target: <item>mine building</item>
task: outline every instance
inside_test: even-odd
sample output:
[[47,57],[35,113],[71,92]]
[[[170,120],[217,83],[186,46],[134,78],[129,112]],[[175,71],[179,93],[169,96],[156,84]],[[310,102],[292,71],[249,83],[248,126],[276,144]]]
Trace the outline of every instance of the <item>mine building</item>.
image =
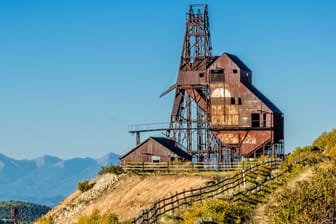
[[[140,133],[150,131],[166,131],[166,139],[176,139],[175,145],[186,152],[197,161],[203,161],[216,160],[220,162],[231,161],[237,155],[241,157],[255,157],[265,154],[284,156],[284,116],[279,108],[253,85],[252,70],[234,54],[226,53],[216,57],[212,53],[212,49],[207,5],[200,5],[190,5],[186,20],[186,26],[182,51],[176,83],[160,95],[163,96],[174,90],[174,102],[168,127],[149,129],[137,128],[129,132],[137,135],[137,144],[140,143]],[[150,161],[152,157],[148,156],[143,156],[144,161]],[[147,146],[145,141],[139,147]]]
[[227,147],[235,149],[238,154],[247,157],[256,156],[256,154],[264,154],[266,149],[272,148],[276,143],[280,146],[284,138],[283,127],[283,114],[272,102],[253,86],[252,81],[252,72],[238,57],[228,53],[224,53],[208,66],[206,70],[210,91],[210,128],[213,134],[218,137],[223,144]]
[[192,156],[177,146],[176,142],[174,140],[163,137],[150,137],[144,141],[125,154],[120,157],[121,165],[125,165],[129,163],[150,162],[172,162],[191,161]]

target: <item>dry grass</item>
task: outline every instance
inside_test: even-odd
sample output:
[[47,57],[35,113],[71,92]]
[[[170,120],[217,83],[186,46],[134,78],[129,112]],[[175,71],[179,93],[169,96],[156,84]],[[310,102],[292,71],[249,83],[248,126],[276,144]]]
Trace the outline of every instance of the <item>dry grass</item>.
[[[68,223],[76,223],[80,215],[90,215],[97,208],[102,214],[108,212],[106,211],[112,212],[118,215],[120,221],[124,221],[132,218],[138,215],[142,209],[148,208],[157,200],[165,196],[191,188],[199,187],[212,179],[210,176],[182,175],[128,175],[122,178],[105,191],[102,196],[89,202],[83,210],[75,216],[61,221]],[[61,212],[79,196],[80,192],[77,191],[66,199],[54,209],[48,213],[47,217],[53,217],[56,213]]]
[[97,209],[103,213],[110,211],[118,215],[121,221],[129,219],[139,214],[141,210],[147,208],[157,200],[172,193],[193,187],[197,187],[210,180],[210,178],[197,176],[176,176],[172,175],[154,176],[142,176],[134,175],[117,182],[111,190],[101,199],[96,201],[85,209],[81,214],[90,214],[95,209]]

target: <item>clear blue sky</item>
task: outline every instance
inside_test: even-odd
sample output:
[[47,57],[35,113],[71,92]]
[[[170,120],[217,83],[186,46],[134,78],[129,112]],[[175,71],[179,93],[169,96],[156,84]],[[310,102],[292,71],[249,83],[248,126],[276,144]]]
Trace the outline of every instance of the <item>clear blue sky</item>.
[[[176,81],[177,72],[185,27],[185,14],[190,3],[205,3],[198,1],[164,1],[58,0],[0,0],[0,153],[16,158],[33,158],[46,154],[67,158],[74,157],[99,157],[110,152],[123,153],[135,145],[135,137],[128,134],[128,125],[142,123],[169,122],[173,99],[173,93],[159,99],[160,94]],[[279,1],[259,0],[219,0],[208,1],[213,50],[215,56],[227,51],[238,56],[253,70],[253,83],[285,113],[285,137],[287,153],[297,146],[310,144],[320,133],[336,127],[336,55],[336,0],[283,0]]]

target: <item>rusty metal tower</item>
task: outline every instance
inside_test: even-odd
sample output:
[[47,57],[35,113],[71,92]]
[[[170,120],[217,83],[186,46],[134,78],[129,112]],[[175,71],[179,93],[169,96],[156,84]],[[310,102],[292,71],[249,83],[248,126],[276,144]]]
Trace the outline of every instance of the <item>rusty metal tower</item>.
[[175,89],[175,95],[173,107],[171,115],[170,127],[167,131],[167,136],[175,138],[178,144],[185,148],[188,153],[196,156],[198,161],[201,161],[210,159],[210,154],[212,150],[219,151],[220,146],[219,142],[209,129],[209,115],[210,97],[209,88],[206,76],[206,70],[208,65],[212,63],[215,59],[212,55],[212,49],[207,5],[194,4],[190,5],[186,20],[186,27],[177,80],[178,81],[160,96],[162,96]]

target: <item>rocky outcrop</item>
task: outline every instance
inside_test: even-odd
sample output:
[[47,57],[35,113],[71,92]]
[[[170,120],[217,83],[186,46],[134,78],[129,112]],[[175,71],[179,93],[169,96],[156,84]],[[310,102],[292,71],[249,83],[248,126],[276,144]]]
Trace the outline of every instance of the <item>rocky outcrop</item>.
[[69,223],[69,220],[78,215],[83,210],[92,203],[96,200],[100,198],[105,192],[119,180],[123,175],[108,174],[104,174],[93,179],[90,183],[94,187],[85,192],[81,192],[77,191],[70,200],[71,201],[66,203],[62,203],[56,207],[50,212],[50,216],[56,224],[60,224]]

